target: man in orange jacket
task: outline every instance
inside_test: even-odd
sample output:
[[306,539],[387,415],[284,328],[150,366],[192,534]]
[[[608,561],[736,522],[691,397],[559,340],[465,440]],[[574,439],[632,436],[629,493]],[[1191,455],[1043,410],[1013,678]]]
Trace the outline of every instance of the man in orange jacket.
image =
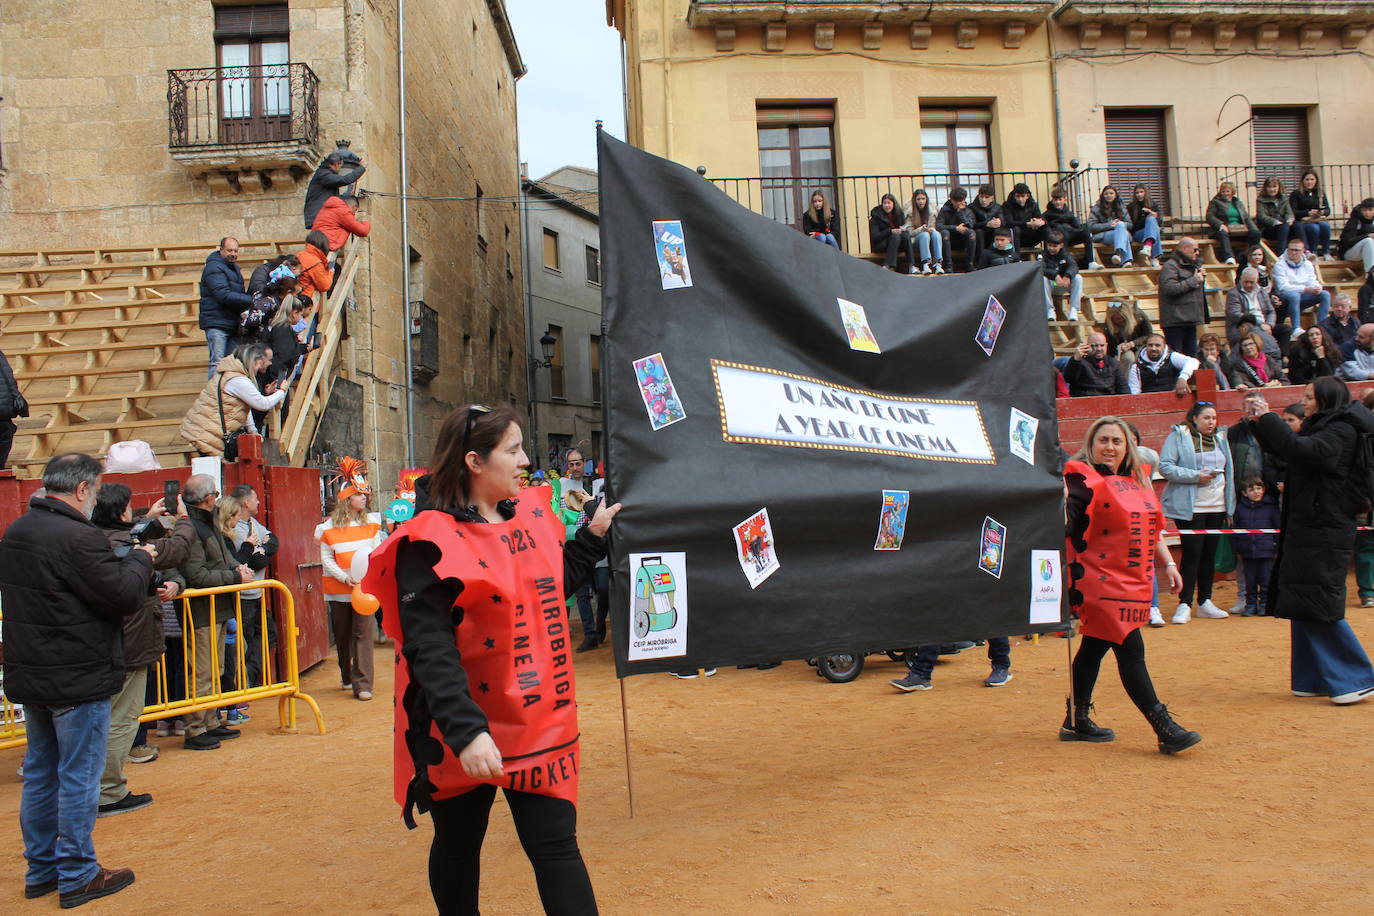
[[358,197],[349,195],[329,197],[322,205],[311,228],[323,232],[329,240],[329,251],[336,251],[342,249],[351,235],[366,237],[370,231],[370,222],[357,219],[356,215],[359,205]]

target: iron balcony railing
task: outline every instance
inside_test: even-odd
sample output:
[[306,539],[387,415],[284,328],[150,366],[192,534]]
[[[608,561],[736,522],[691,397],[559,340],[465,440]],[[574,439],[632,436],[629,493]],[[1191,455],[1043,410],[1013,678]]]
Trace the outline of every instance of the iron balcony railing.
[[291,142],[315,142],[318,132],[318,79],[309,66],[300,62],[275,64],[175,70],[168,70],[169,146],[174,149],[209,146]]
[[[840,218],[840,241],[844,250],[858,255],[869,251],[868,217],[883,195],[891,192],[905,211],[916,189],[924,188],[936,210],[945,203],[952,186],[966,187],[971,201],[981,183],[993,185],[998,202],[1006,201],[1016,183],[1026,183],[1042,209],[1048,204],[1051,189],[1058,184],[1067,191],[1071,208],[1085,225],[1090,211],[1105,186],[1112,183],[1124,199],[1129,199],[1135,184],[1145,184],[1175,232],[1196,231],[1221,182],[1231,181],[1253,214],[1260,184],[1270,177],[1280,177],[1285,193],[1296,186],[1305,167],[1260,170],[1253,166],[1204,166],[1134,169],[1082,168],[1071,171],[1015,171],[962,174],[838,176],[770,176],[743,178],[709,178],[715,185],[737,202],[774,220],[800,229],[802,216],[814,191],[822,191]],[[1374,195],[1374,164],[1314,166],[1331,205],[1333,222],[1340,223],[1360,200]]]

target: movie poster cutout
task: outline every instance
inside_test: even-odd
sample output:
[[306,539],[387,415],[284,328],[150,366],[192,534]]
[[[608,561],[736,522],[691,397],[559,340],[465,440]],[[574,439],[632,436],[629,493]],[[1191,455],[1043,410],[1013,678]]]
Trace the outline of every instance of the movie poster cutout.
[[1011,408],[1009,423],[1009,444],[1012,454],[1030,464],[1035,464],[1034,452],[1039,420],[1015,408]]
[[687,654],[687,630],[688,608],[686,562],[684,552],[658,554],[632,553],[629,558],[630,591],[628,657],[630,661],[681,656]]
[[662,288],[666,290],[691,287],[692,283],[685,244],[685,238],[680,220],[653,221],[654,244]]
[[999,579],[1002,574],[1005,550],[1006,527],[990,517],[985,517],[982,529],[978,564],[979,568]]
[[751,587],[755,589],[781,567],[776,553],[774,537],[767,510],[763,508],[749,518],[732,528],[737,559]]
[[1062,596],[1061,555],[1059,550],[1032,550],[1030,564],[1030,596],[1029,623],[1033,625],[1055,623],[1062,621]]
[[1006,317],[1006,310],[994,295],[989,297],[975,340],[987,356],[991,356],[996,344]]
[[864,352],[881,353],[881,350],[869,325],[864,306],[842,298],[837,298],[843,326],[851,349]]
[[909,490],[886,490],[882,490],[882,501],[875,550],[900,550],[904,536],[910,499]]
[[653,429],[657,431],[686,418],[685,411],[679,400],[661,353],[657,353],[634,361],[633,365],[644,404]]

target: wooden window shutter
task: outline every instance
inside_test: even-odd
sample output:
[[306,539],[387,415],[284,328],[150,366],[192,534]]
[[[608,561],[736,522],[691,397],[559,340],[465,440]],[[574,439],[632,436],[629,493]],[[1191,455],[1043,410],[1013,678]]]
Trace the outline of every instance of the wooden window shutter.
[[289,9],[287,4],[245,6],[215,6],[215,22],[214,39],[219,40],[250,40],[289,36]]
[[1271,176],[1281,177],[1286,189],[1290,189],[1301,173],[1310,163],[1307,109],[1303,108],[1257,108],[1252,110],[1252,123],[1256,180],[1260,182]]
[[1138,183],[1145,184],[1151,196],[1165,213],[1169,212],[1170,204],[1168,162],[1164,111],[1157,109],[1105,110],[1104,119],[1107,147],[1109,176],[1123,200],[1129,200],[1133,186]]
[[813,105],[809,106],[770,106],[760,105],[757,109],[757,122],[759,127],[810,126],[831,126],[834,122],[834,106]]
[[923,107],[920,110],[920,119],[922,127],[938,127],[952,125],[985,125],[993,123],[991,108],[983,107],[973,108]]

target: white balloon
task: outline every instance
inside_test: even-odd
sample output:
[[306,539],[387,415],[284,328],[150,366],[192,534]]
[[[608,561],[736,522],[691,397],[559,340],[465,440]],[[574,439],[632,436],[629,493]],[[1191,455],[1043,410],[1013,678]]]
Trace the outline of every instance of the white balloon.
[[361,582],[367,573],[369,566],[369,553],[364,550],[358,550],[352,556],[350,568],[350,575],[356,581]]

